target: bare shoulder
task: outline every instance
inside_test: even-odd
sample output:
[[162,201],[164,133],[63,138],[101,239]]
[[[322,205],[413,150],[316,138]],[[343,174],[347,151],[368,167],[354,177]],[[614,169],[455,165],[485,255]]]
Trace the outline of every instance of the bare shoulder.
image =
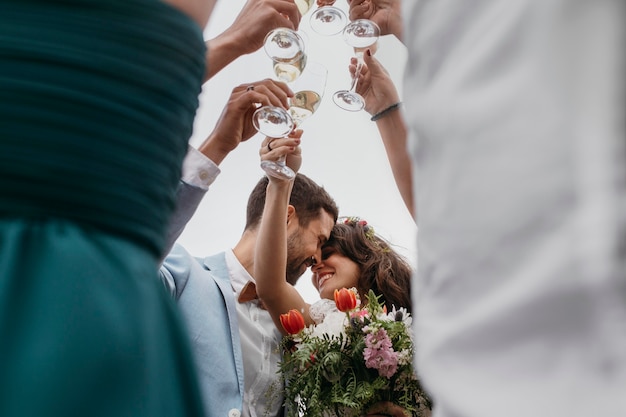
[[186,14],[193,20],[203,29],[205,28],[207,24],[214,7],[216,0],[161,0],[168,4],[179,9]]

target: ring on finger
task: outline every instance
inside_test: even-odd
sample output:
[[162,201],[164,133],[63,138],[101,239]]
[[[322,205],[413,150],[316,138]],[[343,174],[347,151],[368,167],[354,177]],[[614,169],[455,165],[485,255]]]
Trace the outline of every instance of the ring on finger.
[[272,141],[270,141],[267,143],[267,147],[268,151],[272,152],[271,151],[273,150],[270,145]]
[[248,87],[247,85],[246,91],[249,91],[254,90],[254,85],[249,85]]

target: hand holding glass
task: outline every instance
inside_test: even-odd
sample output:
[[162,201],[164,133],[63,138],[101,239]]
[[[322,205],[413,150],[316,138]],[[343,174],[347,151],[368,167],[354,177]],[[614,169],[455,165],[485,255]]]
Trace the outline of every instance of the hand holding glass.
[[[290,106],[288,112],[281,108],[272,107],[273,111],[269,114],[268,106],[262,107],[256,111],[253,120],[255,127],[262,133],[270,137],[284,137],[301,124],[303,120],[311,116],[318,108],[325,89],[327,74],[327,69],[321,64],[314,62],[310,62],[302,74],[290,87],[295,93],[289,101]],[[284,156],[275,161],[261,161],[261,167],[270,175],[277,176],[283,178],[292,178],[296,174],[286,165]],[[291,126],[290,130],[282,131],[275,129],[267,129],[268,125],[265,121],[269,117],[286,121],[284,125]]]
[[357,66],[350,89],[337,91],[333,96],[333,100],[337,105],[345,110],[352,111],[358,111],[364,108],[366,102],[356,91],[359,74],[363,64],[363,53],[371,46],[375,44],[379,37],[380,31],[379,27],[373,21],[366,19],[359,19],[352,22],[346,26],[343,32],[344,41],[354,48],[357,59]]
[[[264,49],[267,55],[272,59],[274,72],[279,80],[285,82],[289,82],[299,77],[306,64],[306,57],[304,41],[300,35],[291,29],[285,28],[278,28],[269,32],[266,36],[264,43]],[[270,106],[263,106],[256,111],[253,120],[256,129],[265,135],[271,137],[283,137],[293,130],[294,127],[293,122],[286,110],[280,107]]]

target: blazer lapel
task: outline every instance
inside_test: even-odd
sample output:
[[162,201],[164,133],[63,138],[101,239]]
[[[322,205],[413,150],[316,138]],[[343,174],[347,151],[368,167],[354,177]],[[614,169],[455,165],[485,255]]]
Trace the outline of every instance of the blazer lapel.
[[[244,383],[243,362],[237,317],[236,303],[232,287],[224,253],[220,253],[212,256],[206,257],[203,263],[206,269],[210,270],[210,274],[220,289],[228,312],[231,337],[232,344],[235,350],[233,354],[238,374],[238,381],[240,393],[243,399],[244,389]],[[207,306],[209,309],[213,306]]]

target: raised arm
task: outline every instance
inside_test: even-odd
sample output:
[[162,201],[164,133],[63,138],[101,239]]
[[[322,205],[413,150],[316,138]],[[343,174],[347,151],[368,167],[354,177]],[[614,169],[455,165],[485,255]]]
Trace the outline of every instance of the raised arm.
[[[304,313],[306,323],[312,323],[308,312],[309,307],[296,288],[286,281],[286,269],[288,252],[287,247],[288,225],[293,222],[297,222],[297,215],[293,207],[288,204],[294,180],[287,180],[269,177],[263,214],[257,234],[254,263],[254,276],[256,283],[257,294],[270,314],[276,326],[282,333],[286,334],[280,322],[280,315],[287,312],[291,309],[296,309]],[[290,152],[287,156],[287,163],[296,173],[299,166],[299,147],[292,151],[288,146],[284,145],[287,139],[273,139],[270,152],[267,146],[270,140],[266,139],[263,143],[260,153],[262,160],[276,160],[280,155]],[[303,131],[295,131],[294,135],[300,136]],[[293,159],[295,155],[298,160]]]
[[[400,106],[399,94],[390,76],[378,60],[366,51],[363,58],[364,64],[361,69],[357,86],[357,92],[365,98],[365,110],[372,115],[372,119],[378,128],[396,184],[405,204],[411,215],[415,218],[413,194],[412,167],[411,159],[407,149],[407,127]],[[354,77],[357,61],[353,58],[350,65],[350,71]]]
[[226,105],[223,110],[213,131],[198,148],[201,153],[218,165],[222,162],[225,157],[241,143],[253,137],[257,132],[252,123],[253,114],[259,106],[271,105],[287,109],[289,105],[288,98],[293,96],[293,92],[285,83],[269,79],[265,79],[260,81],[238,85],[232,92]]
[[206,42],[207,48],[207,72],[205,76],[205,81],[209,79],[240,56],[257,51],[263,44],[264,39],[267,33],[278,27],[298,28],[301,16],[293,0],[248,0],[230,27],[216,37]]
[[219,166],[229,153],[256,134],[256,130],[252,123],[252,116],[258,105],[272,105],[287,108],[288,98],[294,94],[284,83],[267,79],[239,85],[233,89],[213,131],[197,149],[190,149],[184,162],[182,179],[177,192],[176,208],[171,218],[168,230],[168,242],[166,254],[183,231],[185,226],[192,217],[209,187],[219,174]]

